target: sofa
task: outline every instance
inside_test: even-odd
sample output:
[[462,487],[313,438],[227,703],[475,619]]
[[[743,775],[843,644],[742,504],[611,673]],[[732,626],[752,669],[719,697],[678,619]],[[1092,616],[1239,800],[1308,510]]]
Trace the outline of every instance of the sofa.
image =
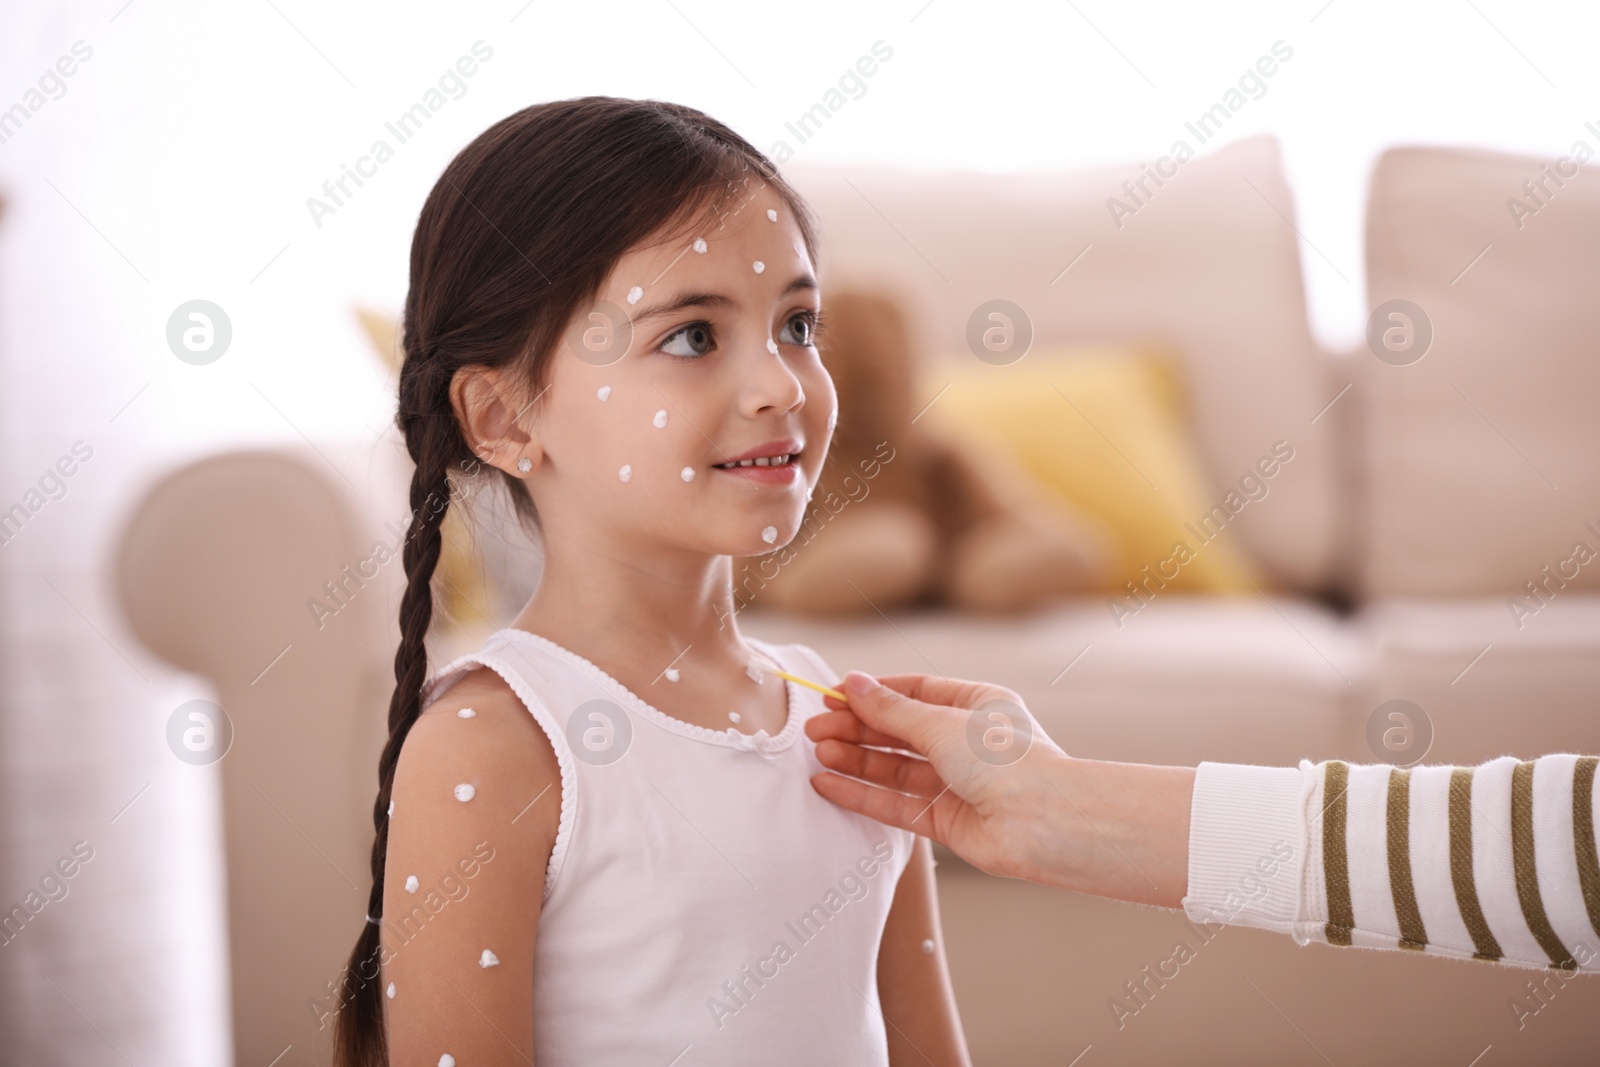
[[[812,645],[833,667],[992,679],[1018,691],[1050,736],[1075,756],[1158,763],[1447,762],[1600,750],[1600,422],[1592,410],[1600,389],[1600,181],[1582,170],[1532,201],[1523,183],[1547,173],[1541,160],[1468,149],[1399,146],[1377,160],[1368,189],[1364,261],[1369,340],[1350,351],[1321,351],[1309,332],[1294,204],[1275,140],[1258,136],[1188,161],[1131,215],[1106,209],[1137,167],[1015,176],[793,165],[785,170],[823,221],[822,286],[870,285],[901,300],[929,367],[974,358],[963,340],[974,308],[1000,297],[1025,310],[1038,346],[1156,343],[1180,355],[1188,429],[1204,479],[1220,495],[1277,440],[1292,441],[1296,458],[1228,529],[1262,576],[1247,595],[1158,594],[1130,618],[1091,594],[1019,618],[922,611],[824,620],[751,609],[740,620],[750,635]],[[397,544],[410,473],[394,433],[380,440],[224,454],[164,476],[130,517],[117,570],[132,627],[164,658],[210,678],[235,721],[236,750],[224,767],[236,1056],[240,1062],[326,1062],[326,1031],[314,1005],[342,966],[365,906],[364,870],[403,576],[394,562],[353,586],[340,577],[378,541]],[[1091,898],[984,875],[939,848],[938,877],[949,962],[975,1064],[1182,1063],[1593,1063],[1600,1052],[1600,983],[1477,963],[1314,945],[1255,930],[1196,931],[1178,912]],[[474,506],[484,586],[455,593],[429,644],[434,664],[474,646],[518,611],[537,578],[537,551],[488,497]],[[1190,962],[1120,1017],[1111,1004],[1180,938],[1196,950]],[[316,851],[265,809],[248,782],[294,783],[282,815],[310,831]],[[331,582],[347,591],[335,616],[314,620],[303,604]],[[313,756],[286,743],[310,727],[327,741]],[[300,648],[255,682],[268,649]],[[1395,708],[1403,709],[1405,746],[1392,745]]]

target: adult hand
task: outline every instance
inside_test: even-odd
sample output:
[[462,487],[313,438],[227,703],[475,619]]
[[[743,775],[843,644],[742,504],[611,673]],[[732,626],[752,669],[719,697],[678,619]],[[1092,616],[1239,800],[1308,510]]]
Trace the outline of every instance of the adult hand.
[[1072,759],[1047,736],[1013,690],[984,683],[919,675],[890,676],[879,680],[852,670],[840,684],[849,704],[826,697],[827,712],[808,719],[805,728],[826,771],[811,778],[816,792],[843,807],[939,841],[969,863],[989,873],[1141,902],[1178,907],[1187,885],[1187,838],[1192,769]]

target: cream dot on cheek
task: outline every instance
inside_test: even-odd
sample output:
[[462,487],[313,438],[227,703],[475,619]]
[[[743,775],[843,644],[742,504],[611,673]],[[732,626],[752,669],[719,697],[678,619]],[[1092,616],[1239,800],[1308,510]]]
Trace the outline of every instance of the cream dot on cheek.
[[404,888],[406,892],[414,894],[418,891],[419,885],[419,881],[416,875],[409,875],[405,881]]
[[618,474],[619,480],[625,483],[630,481],[632,473],[631,465],[625,464],[619,469]]
[[598,388],[596,395],[601,402],[606,402],[611,394],[611,387],[609,385]]
[[761,261],[758,260],[753,262],[752,266],[755,273],[759,274],[763,272],[765,268],[765,264]]
[[762,530],[761,535],[763,541],[769,544],[775,543],[778,534],[777,527],[769,525]]
[[930,939],[924,939],[921,944],[921,951],[926,954],[931,954],[935,948],[934,942]]
[[660,409],[655,414],[652,420],[653,426],[659,429],[666,426],[668,419],[668,413],[666,409]]
[[664,671],[664,675],[668,681],[673,682],[679,681],[681,675],[678,669],[669,667]]
[[479,966],[486,969],[490,967],[497,966],[500,962],[497,956],[490,949],[483,949],[479,962]]
[[767,350],[775,356],[780,354],[778,346],[773,339],[769,338],[766,343]]
[[456,1060],[450,1053],[442,1054],[438,1062],[438,1067],[456,1067]]
[[629,304],[636,304],[642,298],[643,292],[642,287],[636,285],[629,289],[626,298]]
[[386,994],[389,999],[394,999],[396,990],[395,983],[392,982],[387,985]]
[[686,466],[680,471],[680,476],[684,482],[692,482],[695,478],[697,473],[694,467]]
[[695,252],[703,254],[707,251],[707,244],[704,238],[696,238],[692,247]]
[[770,221],[776,222],[778,217],[775,209],[771,209],[769,208],[766,213],[767,217]]
[[456,799],[461,802],[467,802],[474,798],[475,792],[475,787],[468,783],[461,783],[454,787],[453,793]]

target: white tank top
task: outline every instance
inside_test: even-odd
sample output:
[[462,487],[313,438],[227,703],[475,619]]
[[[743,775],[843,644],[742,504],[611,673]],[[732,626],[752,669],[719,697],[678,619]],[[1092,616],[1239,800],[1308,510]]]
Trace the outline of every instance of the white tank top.
[[[502,676],[547,734],[559,761],[562,793],[558,833],[548,865],[534,959],[535,1061],[544,1067],[836,1064],[888,1066],[887,1045],[876,985],[878,949],[893,895],[917,836],[838,807],[815,793],[808,778],[822,770],[802,723],[824,709],[820,694],[786,681],[788,717],[779,733],[710,730],[660,712],[586,659],[539,635],[511,628],[495,631],[480,651],[462,656],[431,674],[423,689],[424,707],[478,664]],[[834,686],[839,677],[804,645],[773,645],[745,638],[788,672]]]

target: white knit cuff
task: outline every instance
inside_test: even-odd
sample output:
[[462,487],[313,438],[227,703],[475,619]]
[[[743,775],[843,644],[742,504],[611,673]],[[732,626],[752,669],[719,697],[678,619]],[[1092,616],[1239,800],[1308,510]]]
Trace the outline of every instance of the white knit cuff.
[[1304,768],[1201,762],[1195,774],[1189,837],[1188,892],[1180,903],[1192,920],[1263,928],[1291,934],[1301,916],[1302,878],[1306,860],[1303,802],[1305,782]]

